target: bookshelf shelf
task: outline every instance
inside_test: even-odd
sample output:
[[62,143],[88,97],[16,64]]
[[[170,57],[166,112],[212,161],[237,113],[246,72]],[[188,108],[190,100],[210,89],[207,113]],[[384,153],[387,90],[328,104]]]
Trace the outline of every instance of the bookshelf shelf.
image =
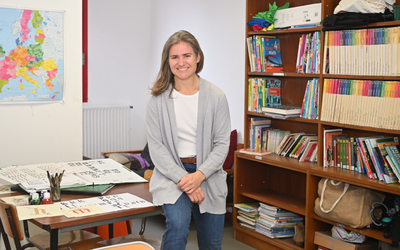
[[356,232],[357,233],[362,234],[368,237],[382,241],[389,243],[391,243],[392,242],[385,238],[384,239],[383,233],[382,231],[374,229],[369,229],[365,228],[361,229],[355,229],[348,226],[342,225],[332,221],[328,220],[327,220],[316,215],[313,215],[313,218],[322,222],[329,224],[333,226],[339,226],[347,230]]
[[259,189],[249,190],[241,192],[241,195],[266,203],[272,203],[276,206],[283,208],[304,216],[305,214],[305,199],[290,195],[286,195],[285,193],[274,191],[276,190],[271,190],[267,188],[261,188]]
[[307,78],[316,78],[320,76],[319,74],[303,74],[291,72],[276,73],[272,73],[254,72],[248,72],[248,75],[251,76],[256,76],[271,77],[282,76],[286,77]]
[[[260,157],[239,152],[235,152],[234,179],[234,203],[253,202],[261,202],[280,207],[304,216],[305,228],[305,244],[303,249],[294,245],[291,238],[283,239],[272,239],[246,227],[241,226],[238,220],[234,219],[233,224],[236,239],[252,246],[257,249],[297,249],[316,250],[318,246],[314,244],[314,231],[327,231],[338,223],[321,218],[314,213],[314,204],[317,197],[318,183],[322,177],[380,191],[385,193],[390,197],[400,195],[400,184],[385,184],[381,181],[370,179],[364,174],[349,170],[338,168],[323,168],[323,135],[324,129],[340,128],[351,137],[382,136],[389,137],[400,136],[400,130],[385,129],[363,126],[291,117],[293,118],[277,119],[271,118],[271,126],[278,129],[291,131],[291,133],[303,132],[318,135],[318,148],[317,163],[301,162],[295,159],[271,154]],[[280,39],[281,54],[284,72],[280,73],[269,73],[251,72],[247,48],[246,53],[244,91],[244,131],[250,131],[250,118],[267,117],[264,113],[249,112],[247,107],[248,101],[248,80],[252,77],[272,77],[281,80],[281,92],[282,104],[302,104],[307,81],[318,77],[320,84],[319,105],[321,118],[322,100],[322,92],[325,79],[375,80],[380,81],[400,81],[400,76],[387,75],[383,76],[321,74],[303,74],[295,73],[299,39],[302,35],[321,31],[321,57],[320,71],[323,72],[324,44],[325,34],[320,27],[297,29],[278,30],[263,32],[254,32],[248,25],[245,38],[255,35],[273,35]],[[298,0],[290,2],[290,7],[294,7],[321,2],[321,12],[323,18],[332,14],[335,7],[339,4],[340,0]],[[270,1],[264,0],[246,0],[246,22],[250,21],[255,14],[268,10]],[[391,239],[384,239],[382,231],[371,229],[356,229],[343,225],[339,225],[348,230],[363,234],[377,241],[391,242]],[[349,28],[355,30],[359,29],[400,26],[400,21],[374,23],[364,26]],[[249,147],[249,133],[244,133],[244,148]],[[276,0],[277,6],[283,6],[287,1]],[[237,218],[237,209],[233,208],[233,218]],[[399,0],[394,4],[400,4]]]
[[297,246],[296,246],[291,238],[276,239],[272,239],[259,233],[254,230],[238,225],[235,232],[236,236],[237,239],[248,238],[250,238],[253,243],[254,247],[258,249],[276,249],[277,246],[278,248],[279,249],[296,250],[300,250],[304,249]]

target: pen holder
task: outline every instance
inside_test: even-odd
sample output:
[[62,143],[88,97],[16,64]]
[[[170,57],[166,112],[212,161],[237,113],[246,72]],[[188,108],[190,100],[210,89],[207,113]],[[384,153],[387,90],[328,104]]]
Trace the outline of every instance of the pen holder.
[[50,191],[51,199],[53,202],[60,201],[61,199],[60,191],[60,186],[54,186],[50,188]]

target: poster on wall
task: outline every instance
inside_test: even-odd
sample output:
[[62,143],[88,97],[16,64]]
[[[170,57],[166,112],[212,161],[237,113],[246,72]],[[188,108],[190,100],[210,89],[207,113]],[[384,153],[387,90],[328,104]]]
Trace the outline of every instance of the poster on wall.
[[62,102],[64,93],[64,11],[53,11],[7,8],[0,6],[0,104],[11,104],[24,103],[26,104],[56,102]]

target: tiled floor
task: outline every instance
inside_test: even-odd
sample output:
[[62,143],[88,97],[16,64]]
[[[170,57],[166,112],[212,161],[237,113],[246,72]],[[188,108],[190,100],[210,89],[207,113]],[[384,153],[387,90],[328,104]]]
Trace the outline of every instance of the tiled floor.
[[[225,223],[224,236],[223,234],[222,250],[253,250],[256,249],[249,246],[234,239],[234,235],[233,228],[231,224],[231,220],[227,219]],[[160,215],[158,216],[154,216],[147,219],[145,235],[161,239],[165,228],[165,221],[164,216]],[[188,239],[188,243],[186,249],[187,250],[198,250],[197,241],[197,237],[195,227],[193,223],[190,227],[190,231]],[[141,220],[133,221],[134,229],[133,233],[140,231],[140,224]]]

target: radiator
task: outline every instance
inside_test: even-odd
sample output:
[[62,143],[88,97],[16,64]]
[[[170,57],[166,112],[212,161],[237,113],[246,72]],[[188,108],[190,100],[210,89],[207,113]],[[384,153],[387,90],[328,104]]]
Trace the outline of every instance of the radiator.
[[131,106],[108,106],[106,107],[83,107],[83,156],[94,159],[102,158],[101,152],[106,151],[125,150],[129,149],[130,116]]

